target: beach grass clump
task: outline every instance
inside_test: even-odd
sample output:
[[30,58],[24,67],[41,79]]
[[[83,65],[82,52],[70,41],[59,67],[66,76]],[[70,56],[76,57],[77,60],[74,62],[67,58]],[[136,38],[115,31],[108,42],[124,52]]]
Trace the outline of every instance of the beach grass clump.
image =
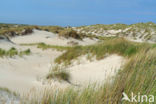
[[151,47],[156,48],[156,44],[152,44],[154,45]]
[[0,48],[0,57],[1,57],[6,54],[6,51]]
[[17,55],[18,55],[18,52],[16,48],[12,47],[11,49],[6,52],[6,55],[10,57]]
[[4,57],[4,56],[8,57],[12,57],[16,55],[22,56],[25,55],[29,55],[31,53],[30,49],[28,49],[23,51],[19,51],[15,48],[14,47],[10,48],[10,49],[6,51],[6,50],[0,48],[0,57]]
[[31,54],[31,50],[29,49],[19,52],[19,54],[20,56],[27,55]]
[[59,34],[59,36],[67,38],[72,38],[82,40],[82,36],[84,35],[78,33],[74,30],[70,28],[69,28],[62,30]]
[[62,46],[52,45],[48,45],[44,43],[39,43],[38,42],[37,47],[43,49],[43,50],[50,49],[56,49],[58,51],[62,51],[70,49],[71,47],[66,46]]
[[18,50],[17,52],[16,48],[13,47],[7,51],[6,50],[0,49],[0,55],[1,57],[6,56],[12,57],[13,56],[18,54]]
[[46,77],[48,79],[54,79],[66,81],[69,81],[70,77],[70,74],[65,70],[64,70],[58,66],[54,66],[51,71],[50,71]]

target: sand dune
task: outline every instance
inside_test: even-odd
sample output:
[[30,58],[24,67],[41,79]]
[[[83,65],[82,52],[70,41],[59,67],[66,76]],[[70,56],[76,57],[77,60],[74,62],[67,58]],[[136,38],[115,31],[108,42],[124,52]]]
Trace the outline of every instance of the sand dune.
[[[38,43],[43,42],[47,44],[56,45],[66,46],[68,42],[72,40],[76,41],[81,45],[86,45],[93,44],[97,42],[97,40],[85,39],[83,41],[72,39],[66,39],[60,38],[55,34],[44,31],[34,30],[34,33],[29,35],[15,37],[11,39],[12,42],[9,41],[4,39],[0,41],[0,48],[7,49],[11,47],[15,47],[19,50],[24,50],[29,48],[32,52],[31,55],[21,57],[17,56],[16,56],[12,58],[4,57],[5,58],[0,58],[0,87],[3,87],[8,88],[13,91],[17,92],[20,94],[27,93],[33,89],[36,88],[38,89],[47,87],[62,88],[68,87],[73,85],[66,82],[50,81],[53,83],[49,84],[44,84],[42,80],[49,71],[51,67],[51,65],[55,65],[54,61],[56,57],[57,57],[63,53],[51,49],[42,51],[44,50],[39,49],[35,46],[22,46],[18,44],[27,43],[25,44],[34,43]],[[89,61],[84,57],[79,59],[80,63],[79,64],[75,64],[75,63],[67,69],[69,72],[71,76],[70,82],[81,86],[89,84],[90,82],[94,83],[95,82],[101,83],[99,82],[105,81],[116,74],[122,65],[124,61],[123,57],[116,55],[111,55],[99,61],[95,60],[91,62]]]
[[80,45],[88,45],[96,43],[97,41],[96,39],[92,39],[86,38],[81,41],[82,40],[77,40],[72,38],[68,39],[62,37],[58,37],[58,35],[50,32],[37,30],[32,30],[34,31],[33,33],[28,35],[15,37],[11,39],[12,41],[18,44],[31,43],[39,43],[41,42],[52,45],[67,46],[71,45],[69,43],[72,41],[76,42]]
[[90,61],[86,60],[86,57],[83,56],[80,60],[80,63],[76,65],[76,64],[69,68],[68,69],[70,73],[71,77],[71,82],[77,85],[85,86],[91,84],[95,83],[99,84],[103,84],[104,82],[108,80],[110,81],[113,76],[115,76],[115,74],[119,71],[120,67],[124,64],[124,60],[125,61],[123,57],[116,55],[111,55],[107,57],[102,60],[96,61],[98,60]]

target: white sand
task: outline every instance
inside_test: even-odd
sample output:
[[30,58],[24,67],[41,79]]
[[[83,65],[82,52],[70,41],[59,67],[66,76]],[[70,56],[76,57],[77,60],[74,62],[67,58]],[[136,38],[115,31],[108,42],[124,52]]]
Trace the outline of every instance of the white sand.
[[80,64],[74,65],[68,69],[70,73],[71,77],[71,82],[78,85],[87,85],[92,83],[103,84],[106,80],[110,80],[110,78],[111,78],[116,75],[116,74],[119,70],[122,65],[123,65],[125,60],[124,61],[123,57],[116,55],[112,55],[107,57],[102,60],[96,61],[98,60],[92,61],[88,61],[83,55],[82,61],[80,61]]
[[42,83],[37,79],[39,78],[46,75],[49,71],[51,65],[56,57],[57,57],[62,53],[60,52],[50,50],[46,51],[43,51],[34,47],[31,47],[32,55],[21,57],[15,56],[17,57],[11,58],[0,58],[0,86],[2,87],[6,87],[10,89],[11,90],[16,91],[22,93],[27,91],[34,87],[42,86]]
[[5,50],[9,50],[11,48],[17,46],[12,43],[2,40],[0,40],[0,48]]

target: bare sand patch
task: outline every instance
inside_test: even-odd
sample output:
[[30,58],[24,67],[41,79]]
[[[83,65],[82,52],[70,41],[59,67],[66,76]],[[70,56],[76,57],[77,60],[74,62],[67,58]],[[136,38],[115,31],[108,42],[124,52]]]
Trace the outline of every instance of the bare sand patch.
[[[112,77],[115,76],[120,69],[124,63],[125,61],[123,57],[116,55],[111,55],[101,60],[87,61],[89,60],[84,59],[86,57],[83,57],[80,61],[80,64],[74,65],[73,66],[68,68],[69,72],[71,76],[71,82],[78,85],[88,85],[94,83],[103,84],[105,81],[110,80],[111,80]],[[81,61],[82,60],[82,63]]]

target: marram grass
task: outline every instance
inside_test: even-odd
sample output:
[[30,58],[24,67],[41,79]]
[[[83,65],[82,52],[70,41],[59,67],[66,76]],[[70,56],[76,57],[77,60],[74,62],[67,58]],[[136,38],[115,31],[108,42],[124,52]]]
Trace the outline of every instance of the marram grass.
[[[136,93],[156,95],[156,48],[153,47],[153,45],[141,43],[135,43],[124,40],[115,40],[113,41],[109,41],[104,43],[100,45],[90,46],[80,47],[76,47],[70,50],[66,50],[71,53],[66,53],[65,52],[66,56],[61,56],[61,57],[64,61],[68,60],[69,61],[74,58],[86,53],[90,52],[95,55],[101,59],[103,55],[107,53],[112,54],[116,53],[125,57],[129,59],[128,60],[127,62],[117,75],[115,77],[113,82],[109,84],[109,82],[104,84],[100,87],[95,87],[98,85],[91,85],[83,89],[79,89],[69,88],[63,90],[45,89],[42,94],[34,95],[35,99],[32,98],[28,100],[32,104],[131,104],[131,103],[124,101],[120,100],[122,99],[122,93],[124,92],[129,95],[130,95],[132,91],[133,93],[138,94]],[[70,60],[68,59],[68,55],[72,55],[73,56]],[[42,97],[36,97],[39,96],[42,95]],[[71,50],[74,52],[72,54]],[[80,52],[78,53],[74,53],[75,52]],[[135,102],[132,103],[135,104]],[[103,51],[101,52],[98,51]]]
[[12,57],[16,55],[21,56],[25,55],[29,55],[31,53],[30,49],[28,49],[23,51],[19,51],[15,48],[14,47],[10,48],[10,49],[6,51],[6,50],[0,48],[0,57]]

